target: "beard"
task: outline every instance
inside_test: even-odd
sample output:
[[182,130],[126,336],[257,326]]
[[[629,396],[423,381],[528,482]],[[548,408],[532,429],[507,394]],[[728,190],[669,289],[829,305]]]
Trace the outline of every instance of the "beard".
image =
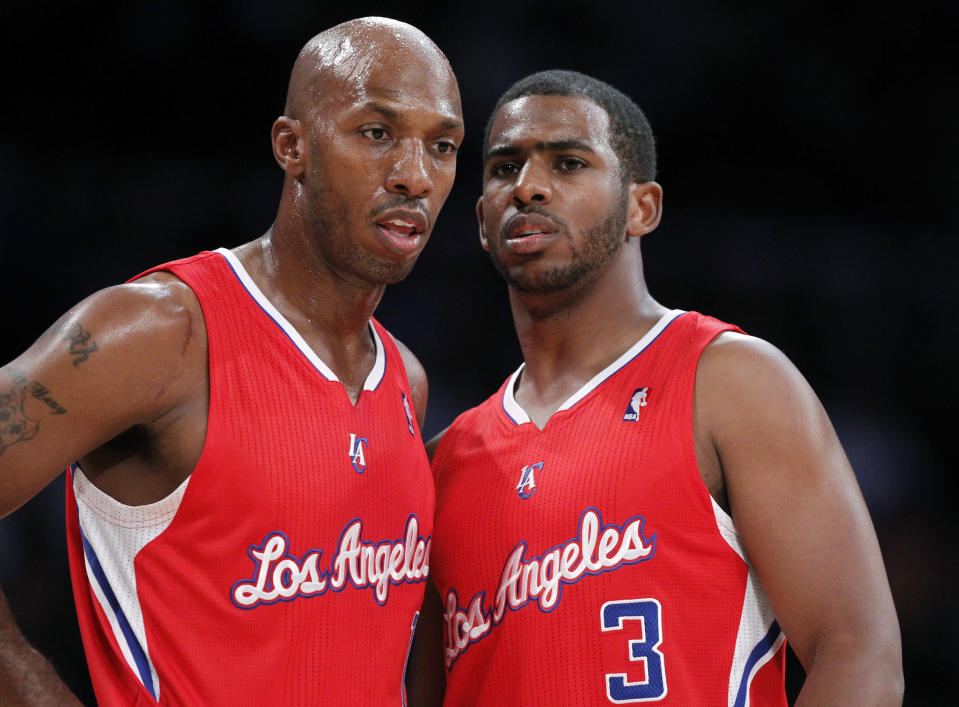
[[[590,274],[602,268],[625,243],[625,229],[627,214],[627,190],[623,189],[621,202],[607,214],[605,219],[584,229],[579,249],[571,243],[569,260],[565,263],[543,268],[521,266],[510,269],[503,261],[495,248],[490,248],[490,256],[495,268],[511,287],[520,292],[535,294],[547,294],[570,289]],[[543,215],[559,220],[553,215],[542,209]],[[534,213],[538,210],[534,207],[528,211]]]

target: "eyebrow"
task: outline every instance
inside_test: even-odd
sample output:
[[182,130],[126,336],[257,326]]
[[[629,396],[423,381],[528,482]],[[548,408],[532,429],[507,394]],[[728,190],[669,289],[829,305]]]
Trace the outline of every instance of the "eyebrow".
[[[390,107],[375,101],[368,101],[362,106],[361,110],[369,110],[377,113],[392,121],[399,121],[402,115],[396,110]],[[461,129],[463,125],[462,121],[449,118],[444,118],[441,123],[442,130],[452,130]]]
[[361,107],[364,110],[371,110],[378,113],[391,120],[397,120],[399,117],[399,113],[395,110],[384,105],[373,101],[369,101]]
[[[533,149],[535,151],[540,151],[557,152],[575,150],[593,153],[595,152],[591,145],[580,140],[571,139],[569,140],[562,140],[536,143]],[[515,144],[508,144],[491,148],[487,153],[486,158],[487,161],[497,157],[511,157],[519,154],[524,150]]]

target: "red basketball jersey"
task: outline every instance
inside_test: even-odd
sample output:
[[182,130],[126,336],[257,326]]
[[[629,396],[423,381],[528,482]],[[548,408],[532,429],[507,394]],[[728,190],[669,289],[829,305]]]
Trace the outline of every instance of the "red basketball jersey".
[[376,321],[371,324],[377,359],[355,407],[334,375],[260,291],[231,252],[222,250],[163,265],[192,288],[202,305],[209,343],[209,408],[205,447],[193,474],[169,497],[149,506],[125,507],[95,488],[76,467],[67,486],[68,537],[75,598],[93,684],[100,705],[160,704],[165,705],[401,705],[405,663],[428,569],[434,505],[433,483],[411,404],[411,393],[400,354],[388,333]]
[[540,431],[512,397],[522,366],[491,399],[458,417],[443,437],[433,461],[437,506],[432,574],[444,605],[444,643],[448,705],[595,705],[647,703],[670,705],[785,705],[783,637],[739,544],[731,519],[714,503],[699,475],[694,450],[692,407],[697,362],[704,347],[721,332],[736,328],[696,313],[669,312],[645,336],[568,400]]

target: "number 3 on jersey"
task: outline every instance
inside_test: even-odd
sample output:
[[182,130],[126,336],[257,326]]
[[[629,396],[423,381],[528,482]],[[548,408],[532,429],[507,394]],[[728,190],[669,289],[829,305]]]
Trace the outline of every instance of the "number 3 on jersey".
[[639,638],[627,638],[627,653],[630,661],[642,663],[645,668],[645,680],[630,682],[626,673],[609,673],[605,675],[607,697],[612,703],[620,704],[661,700],[666,695],[667,689],[662,654],[657,648],[662,643],[661,628],[661,605],[655,598],[613,601],[606,602],[601,609],[601,623],[603,632],[626,630],[626,636],[631,636],[635,630],[640,634]]

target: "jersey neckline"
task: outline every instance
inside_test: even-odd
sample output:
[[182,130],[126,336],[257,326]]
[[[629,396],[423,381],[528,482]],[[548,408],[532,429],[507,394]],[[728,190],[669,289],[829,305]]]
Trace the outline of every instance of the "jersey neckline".
[[[565,401],[552,415],[570,409],[641,353],[677,318],[687,312],[683,310],[675,309],[667,312],[635,343],[630,347],[613,362],[594,376]],[[525,361],[516,370],[507,381],[502,397],[502,409],[507,416],[516,426],[532,422],[527,413],[515,399],[515,386],[525,366]]]
[[[284,315],[274,306],[261,290],[232,251],[225,248],[219,248],[213,251],[223,257],[240,283],[254,301],[287,337],[316,370],[326,379],[333,382],[340,382],[330,367],[321,359]],[[363,386],[363,390],[376,390],[385,375],[386,359],[384,346],[371,320],[368,325],[374,342],[376,351],[375,360]]]

